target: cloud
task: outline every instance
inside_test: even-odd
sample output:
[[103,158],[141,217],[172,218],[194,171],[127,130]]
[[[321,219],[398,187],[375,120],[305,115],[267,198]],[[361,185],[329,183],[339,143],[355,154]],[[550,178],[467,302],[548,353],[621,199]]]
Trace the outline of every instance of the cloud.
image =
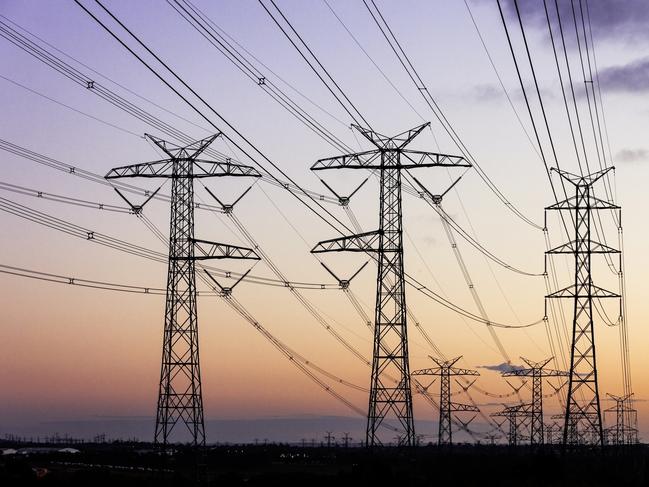
[[[586,26],[587,30],[589,17],[595,39],[623,39],[628,41],[649,40],[649,30],[646,26],[649,22],[649,2],[645,0],[591,0],[584,2],[563,0],[558,2],[559,12],[564,30],[571,40],[574,36],[574,28],[573,5],[576,16],[578,28],[582,28],[580,3],[583,9]],[[547,23],[544,2],[540,0],[518,0],[518,6],[525,26],[547,31]],[[513,0],[502,0],[501,3],[506,14],[510,19],[517,18],[515,5]],[[553,27],[557,27],[556,22],[557,17],[555,4],[554,0],[547,0],[548,10]],[[472,0],[476,3],[494,5],[493,0]]]
[[[483,84],[476,85],[471,88],[470,96],[477,102],[502,102],[506,96],[501,86],[496,84],[483,83]],[[508,89],[508,93],[511,99],[522,103],[524,100],[524,95],[519,86]],[[541,87],[541,96],[544,102],[556,99],[555,91]],[[527,96],[536,102],[537,98],[535,86],[530,84],[525,87]]]
[[509,372],[515,370],[522,370],[524,367],[516,365],[505,363],[494,365],[486,365],[476,366],[480,368],[500,372]]
[[435,247],[438,246],[438,240],[432,235],[424,235],[423,238],[423,240],[426,245]]
[[649,150],[645,149],[623,149],[616,154],[614,160],[627,163],[631,163],[644,161],[649,160]]
[[473,97],[478,101],[492,101],[496,100],[500,101],[504,96],[504,94],[501,88],[494,84],[481,84],[473,87]]
[[601,70],[599,74],[599,78],[602,88],[609,92],[640,93],[645,92],[649,92],[649,55],[625,65],[608,67]]

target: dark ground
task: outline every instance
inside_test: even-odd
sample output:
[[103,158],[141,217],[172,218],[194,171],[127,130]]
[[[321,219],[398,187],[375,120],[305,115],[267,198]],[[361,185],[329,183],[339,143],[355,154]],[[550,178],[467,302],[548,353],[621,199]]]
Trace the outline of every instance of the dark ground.
[[[196,472],[200,472],[201,485],[228,486],[327,486],[331,487],[376,485],[413,486],[544,486],[649,486],[649,447],[644,445],[620,449],[608,448],[602,451],[582,451],[564,455],[551,449],[533,450],[528,447],[513,449],[502,446],[455,446],[450,449],[441,449],[433,446],[410,449],[386,448],[371,452],[361,448],[323,447],[307,448],[279,445],[256,446],[252,445],[209,447],[197,463],[196,455],[189,450],[179,450],[170,456],[156,453],[149,444],[120,443],[104,444],[73,445],[81,453],[68,454],[49,451],[0,456],[0,486],[121,486],[184,486],[196,484]],[[0,447],[24,448],[29,446],[4,443]]]

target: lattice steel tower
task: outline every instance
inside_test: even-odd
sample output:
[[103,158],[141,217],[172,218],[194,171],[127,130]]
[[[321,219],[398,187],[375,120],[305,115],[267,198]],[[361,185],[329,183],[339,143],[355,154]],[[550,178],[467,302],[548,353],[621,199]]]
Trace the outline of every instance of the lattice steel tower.
[[479,376],[478,372],[474,370],[456,368],[454,365],[461,357],[445,361],[430,357],[437,365],[437,367],[419,370],[412,372],[412,376],[440,376],[440,382],[439,425],[438,434],[438,445],[452,445],[452,412],[480,412],[476,406],[452,402],[451,397],[450,376]]
[[379,230],[323,241],[314,246],[313,253],[336,251],[374,252],[378,263],[373,356],[366,437],[366,446],[382,444],[377,431],[387,416],[395,416],[399,423],[399,436],[403,445],[412,446],[416,444],[413,417],[408,352],[402,228],[402,170],[426,167],[471,167],[462,157],[411,150],[405,148],[429,123],[390,138],[372,130],[354,126],[377,149],[319,160],[311,167],[312,171],[338,168],[378,170],[380,180],[379,215]]
[[521,359],[527,364],[528,368],[516,369],[502,373],[502,377],[532,377],[532,402],[521,406],[522,411],[530,416],[530,445],[544,445],[543,397],[543,378],[548,377],[564,377],[570,375],[565,371],[553,370],[545,369],[545,367],[552,359],[552,357],[542,362],[536,363],[521,357]]
[[546,297],[571,299],[574,304],[570,370],[564,422],[563,445],[575,445],[588,444],[599,446],[603,445],[602,419],[598,386],[593,321],[593,299],[606,298],[620,298],[618,294],[603,289],[593,284],[591,272],[591,259],[593,254],[620,254],[617,250],[591,239],[591,224],[593,212],[601,210],[619,210],[619,207],[595,197],[592,191],[592,185],[610,171],[613,167],[588,175],[580,176],[552,168],[566,181],[575,187],[575,195],[548,207],[545,210],[572,211],[572,222],[574,226],[574,240],[548,251],[547,254],[574,254],[575,272],[575,283]]
[[[191,436],[193,446],[205,445],[205,437],[199,356],[198,327],[196,299],[195,260],[227,258],[260,259],[251,249],[194,239],[194,196],[193,179],[224,176],[245,176],[260,177],[259,173],[252,167],[227,162],[214,162],[198,158],[221,133],[209,137],[183,147],[179,147],[149,135],[147,137],[169,157],[162,160],[114,168],[106,175],[106,179],[112,179],[129,177],[168,178],[172,179],[168,271],[161,371],[154,442],[165,447],[169,442],[171,433],[179,422],[183,423]],[[136,212],[141,211],[141,207],[133,207]]]
[[631,400],[633,394],[628,394],[624,396],[619,396],[607,394],[611,400],[615,401],[615,406],[605,410],[605,413],[615,413],[615,425],[607,429],[608,443],[615,445],[633,445],[638,443],[638,430],[634,426],[637,422],[637,411],[633,407]]

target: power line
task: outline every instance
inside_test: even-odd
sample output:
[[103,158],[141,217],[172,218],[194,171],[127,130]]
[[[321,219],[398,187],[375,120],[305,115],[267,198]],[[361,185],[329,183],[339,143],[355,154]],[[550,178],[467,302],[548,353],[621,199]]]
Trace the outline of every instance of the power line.
[[[94,280],[56,274],[2,264],[0,264],[0,273],[44,281],[54,283],[104,290],[132,293],[142,294],[165,295],[165,289],[153,287],[136,286],[110,282]],[[216,294],[216,293],[208,291],[200,294]]]
[[31,93],[41,97],[81,115],[131,135],[141,138],[141,135],[129,130],[101,119],[95,116],[82,111],[46,95],[35,90],[6,76],[0,75],[0,78]]
[[[338,84],[331,76],[328,71],[322,64],[305,42],[273,0],[269,0],[285,22],[311,57],[320,68],[324,74],[333,84],[337,90],[337,94],[324,79],[322,73],[318,71],[311,60],[308,57],[298,46],[286,30],[263,2],[262,0],[258,0],[260,4],[309,66],[345,110],[351,118],[357,125],[363,125],[367,127],[371,127],[371,125],[363,116]],[[351,111],[339,97],[342,96],[352,108]]]
[[[319,218],[328,225],[339,232],[338,228],[312,206],[308,202],[312,203],[339,224],[345,226],[338,219],[299,185],[253,144],[194,90],[173,70],[163,61],[130,30],[105,7],[99,0],[94,0],[106,13],[175,78],[236,134],[240,138],[260,156],[292,184],[300,190],[302,195],[306,196],[306,201],[287,187],[285,189]],[[238,143],[228,136],[183,95],[131,48],[105,24],[85,7],[79,0],[74,1],[105,30],[161,81],[194,110],[198,114],[218,131],[238,149],[265,173],[274,179],[278,184],[283,183],[267,169]]]
[[503,204],[522,220],[531,226],[540,230],[543,228],[524,215],[516,206],[512,204],[487,175],[460,137],[430,92],[391,29],[374,0],[370,0],[376,12],[376,14],[368,4],[367,0],[362,1],[400,63],[432,112],[465,158],[470,161],[481,179]]
[[[24,51],[66,77],[79,86],[101,98],[112,105],[148,125],[182,143],[189,143],[194,138],[175,127],[165,122],[156,116],[104,86],[89,76],[83,73],[55,55],[9,26],[6,22],[0,21],[0,35]],[[202,127],[116,82],[53,46],[30,32],[7,19],[11,23],[34,38],[91,71],[137,97],[170,114],[209,133],[207,128]],[[301,190],[289,182],[278,180],[265,173],[263,180],[268,183],[281,187],[289,191],[297,191],[306,193],[319,201],[330,203],[338,203],[334,198],[307,189]],[[206,153],[218,160],[226,161],[228,157],[224,154],[211,148]]]
[[[157,262],[166,262],[166,258],[164,253],[152,250],[66,221],[4,198],[0,197],[0,210],[47,227],[87,241],[97,243],[104,246]],[[337,285],[322,283],[315,283],[296,281],[280,280],[249,274],[243,279],[248,282],[262,285],[278,287],[292,287],[297,289],[328,290],[338,289]],[[219,277],[234,278],[242,277],[244,274],[210,266],[204,267]]]
[[[180,76],[176,73],[158,57],[136,36],[108,11],[99,1],[94,0],[117,22],[148,52],[188,89],[257,153],[265,160],[278,169],[276,165],[245,137],[239,132],[199,95],[180,78]],[[173,87],[143,59],[130,48],[102,22],[79,2],[75,0],[78,5],[92,17],[95,21],[153,73],[159,79],[215,128],[219,129],[184,96]],[[406,274],[406,282],[410,285],[429,298],[434,300],[446,307],[460,313],[478,322],[483,322],[480,317],[472,314],[445,300],[414,278]],[[337,231],[342,234],[340,230],[324,216],[293,192],[288,191],[322,220]],[[329,216],[342,226],[346,230],[350,230],[311,196],[307,194],[309,200],[313,202]],[[254,158],[232,139],[224,136],[230,141],[241,151],[255,163],[259,164]],[[491,324],[497,327],[516,328],[519,326],[508,325],[492,322]],[[519,327],[527,327],[539,324],[543,320],[539,320]],[[292,183],[296,183],[289,178]],[[266,169],[263,170],[269,174]],[[282,185],[287,190],[289,189]]]

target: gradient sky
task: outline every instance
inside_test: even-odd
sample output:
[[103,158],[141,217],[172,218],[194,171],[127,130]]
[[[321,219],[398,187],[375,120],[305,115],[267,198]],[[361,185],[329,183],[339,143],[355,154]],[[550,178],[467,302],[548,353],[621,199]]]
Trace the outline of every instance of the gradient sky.
[[[164,298],[86,289],[0,275],[0,342],[0,433],[47,420],[76,420],[108,416],[152,416],[157,392]],[[490,178],[529,217],[539,224],[553,197],[543,167],[505,99],[463,2],[454,0],[383,2],[378,4],[430,90]],[[644,292],[649,260],[646,256],[645,193],[649,147],[646,142],[649,82],[649,6],[643,1],[591,0],[592,25],[614,165],[618,202],[623,207],[632,370],[642,436],[649,432],[647,358],[643,348],[649,337],[644,325],[649,315]],[[216,51],[164,2],[151,1],[108,1],[108,7],[148,44],[218,110],[296,181],[325,194],[326,190],[308,169],[316,159],[338,154],[299,123]],[[318,388],[217,297],[199,297],[203,387],[206,419],[244,419],[297,415],[354,415],[349,409]],[[379,131],[390,135],[433,119],[432,130],[422,133],[416,148],[456,152],[390,50],[362,3],[330,0],[331,5],[416,112],[389,86],[322,1],[278,1],[280,7],[366,118]],[[0,137],[45,155],[104,175],[113,166],[156,159],[159,155],[142,138],[84,116],[0,78]],[[1,1],[0,14],[120,84],[202,127],[206,124],[100,28],[74,2]],[[166,266],[89,243],[0,212],[0,263],[82,278],[164,288]],[[221,27],[281,77],[330,113],[331,117],[295,94],[295,99],[351,147],[359,147],[348,117],[302,60],[256,1],[195,2]],[[260,182],[237,206],[237,215],[291,281],[333,282],[308,251],[315,242],[336,235],[282,189]],[[320,366],[359,385],[367,386],[370,371],[315,322],[286,289],[243,284],[235,290],[238,298],[273,334]],[[445,202],[446,210],[499,257],[522,269],[542,273],[545,247],[542,233],[518,220],[488,190],[474,171],[469,171]],[[472,312],[477,312],[438,217],[421,201],[405,196],[406,269],[418,279]],[[159,133],[73,83],[0,38],[0,75],[134,134]],[[511,273],[492,263],[462,241],[458,243],[491,320],[515,324],[533,322],[543,317],[544,280]],[[407,301],[425,329],[447,356],[463,355],[463,367],[499,366],[503,361],[484,325],[464,320],[409,288]],[[547,29],[537,2],[524,1],[523,16],[562,168],[577,171]],[[94,230],[164,252],[165,248],[135,216],[68,206],[1,191],[5,197]],[[114,191],[2,152],[2,181],[63,195],[121,205]],[[471,8],[500,74],[528,131],[530,126],[495,1],[472,0]],[[304,291],[338,331],[368,356],[371,352],[371,335],[341,291]],[[601,392],[622,393],[618,330],[596,322]],[[551,356],[543,325],[521,330],[497,331],[514,364],[520,355],[537,361]],[[224,218],[197,212],[196,237],[224,242],[245,243]],[[377,184],[371,181],[354,198],[351,206],[365,230],[377,227]],[[210,133],[158,109],[105,80],[100,82],[199,139]],[[375,267],[368,265],[351,286],[370,314],[374,305]],[[430,350],[411,324],[411,370],[430,366]],[[360,256],[333,254],[324,259],[340,275],[350,274],[365,261]],[[324,174],[324,178],[344,194],[365,178],[360,172]],[[424,169],[421,177],[435,193],[449,185],[450,175],[443,169]],[[497,394],[509,389],[496,371],[481,368],[480,386]],[[247,186],[241,181],[210,181],[208,186],[229,201]],[[169,207],[155,200],[146,207],[146,215],[167,233]],[[595,271],[597,284],[617,290],[616,279],[601,261]],[[415,416],[424,421],[436,416],[423,398],[415,397]],[[337,388],[362,410],[366,408],[366,394]],[[560,284],[570,284],[569,265],[558,262]],[[550,236],[555,245],[564,240],[555,221],[550,220]],[[608,214],[605,223],[611,243],[618,240]],[[546,402],[546,414],[559,412],[555,397]],[[252,272],[274,278],[262,261]],[[575,44],[569,40],[571,61],[577,66]],[[226,153],[232,149],[219,140],[214,147]],[[495,400],[475,394],[481,405]],[[343,220],[344,210],[330,207]],[[583,95],[579,109],[587,116]],[[210,199],[200,188],[197,198]],[[501,405],[484,406],[490,412]]]

